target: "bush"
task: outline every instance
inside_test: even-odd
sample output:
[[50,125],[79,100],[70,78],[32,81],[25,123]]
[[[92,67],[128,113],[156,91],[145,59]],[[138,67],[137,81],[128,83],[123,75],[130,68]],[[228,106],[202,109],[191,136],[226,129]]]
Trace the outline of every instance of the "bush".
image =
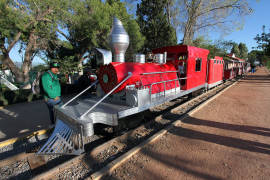
[[270,71],[270,61],[267,61],[267,67]]
[[22,89],[14,91],[9,90],[5,89],[1,89],[3,90],[0,93],[0,105],[8,105],[17,103],[22,102],[29,102],[33,100],[41,99],[43,97],[39,95],[34,95],[31,90],[26,90]]
[[[4,106],[21,102],[30,102],[34,100],[42,99],[44,97],[41,95],[34,95],[30,89],[24,90],[26,89],[21,89],[14,91],[12,91],[6,88],[0,88],[0,106]],[[62,91],[61,94],[64,95],[76,93],[77,89],[78,89],[75,85],[63,84],[62,83],[61,88]]]

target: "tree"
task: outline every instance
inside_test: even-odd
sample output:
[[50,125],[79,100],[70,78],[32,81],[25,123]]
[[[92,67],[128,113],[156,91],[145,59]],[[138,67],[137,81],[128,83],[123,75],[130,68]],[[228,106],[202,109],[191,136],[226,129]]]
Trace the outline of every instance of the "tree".
[[248,55],[248,61],[252,64],[254,64],[255,61],[260,61],[258,62],[263,63],[264,57],[264,52],[260,50],[252,50]]
[[232,48],[230,53],[235,55],[236,57],[240,57],[240,52],[239,47],[237,43],[235,43]]
[[262,28],[262,32],[263,31],[261,34],[257,34],[255,38],[253,38],[257,41],[258,47],[257,45],[257,49],[261,49],[264,53],[265,55],[270,56],[270,30],[269,33],[266,33],[265,30],[265,24]]
[[[130,41],[129,46],[126,52],[126,57],[127,61],[132,61],[133,55],[141,50],[144,44],[145,40],[145,38],[141,32],[140,26],[139,25],[135,19],[129,14],[127,13],[126,4],[121,2],[119,1],[121,0],[111,0],[111,2],[107,2],[110,4],[111,8],[111,13],[110,11],[111,17],[111,23],[114,15],[115,16],[119,18],[122,22],[129,36]],[[111,25],[110,28],[111,30]]]
[[216,56],[218,56],[225,57],[228,53],[227,54],[229,43],[230,45],[231,41],[219,41],[213,42],[210,40],[205,39],[203,36],[199,36],[201,37],[197,37],[193,42],[193,44],[194,46],[206,49],[210,50],[209,51],[208,59],[213,58]]
[[[3,57],[2,61],[4,65],[8,67],[15,76],[17,81],[25,84],[29,82],[29,72],[33,59],[37,53],[47,48],[47,43],[54,35],[57,28],[57,24],[62,14],[64,14],[65,9],[66,1],[62,0],[57,1],[53,0],[44,0],[40,1],[30,0],[22,0],[18,1],[10,0],[2,0],[0,3],[0,50]],[[9,54],[16,44],[20,46],[20,52],[23,53],[23,63],[21,69],[14,64],[14,60],[10,58]]]
[[266,33],[265,30],[265,26],[263,26],[262,29],[262,33],[257,35],[254,39],[256,40],[258,45],[257,48],[260,51],[253,51],[253,55],[254,54],[256,53],[256,57],[259,59],[260,63],[265,64],[263,65],[268,65],[268,69],[269,68],[270,60],[270,32]]
[[50,48],[46,51],[46,55],[50,59],[58,61],[61,65],[64,72],[71,71],[80,70],[81,67],[79,65],[87,58],[86,54],[94,47],[99,47],[104,48],[108,47],[107,37],[110,31],[111,18],[110,15],[110,6],[104,3],[99,0],[88,0],[84,1],[78,0],[72,0],[69,5],[69,10],[63,15],[63,19],[59,25],[58,33],[59,32],[61,39],[58,38],[57,41],[50,41]]
[[175,29],[171,26],[170,22],[168,22],[169,16],[166,12],[166,4],[169,1],[165,0],[156,1],[152,0],[142,0],[140,4],[137,5],[137,12],[136,10],[137,17],[137,21],[141,29],[142,34],[146,37],[146,41],[143,50],[144,54],[152,49],[164,46],[173,45],[177,43],[176,33]]
[[178,16],[178,23],[184,35],[183,38],[183,44],[192,45],[193,40],[195,35],[195,33],[204,32],[208,30],[224,31],[226,32],[232,29],[242,27],[240,22],[244,22],[241,18],[245,15],[249,14],[252,10],[249,6],[247,0],[224,0],[220,1],[214,0],[179,0],[174,4],[180,7],[180,13]]
[[246,59],[248,58],[248,50],[247,46],[243,43],[239,43],[238,47],[240,52],[239,54],[239,58]]
[[74,0],[70,5],[69,10],[62,22],[59,32],[64,38],[64,40],[58,40],[51,44],[50,52],[49,50],[46,55],[52,59],[58,60],[63,63],[63,71],[68,71],[81,70],[78,66],[83,61],[89,58],[88,54],[93,48],[97,47],[105,49],[110,49],[110,47],[108,39],[110,31],[112,27],[113,17],[116,16],[122,21],[130,37],[130,45],[127,51],[129,55],[140,49],[144,40],[137,23],[126,11],[125,4],[117,0],[112,0],[104,2],[97,0],[88,0],[84,1],[78,0]]

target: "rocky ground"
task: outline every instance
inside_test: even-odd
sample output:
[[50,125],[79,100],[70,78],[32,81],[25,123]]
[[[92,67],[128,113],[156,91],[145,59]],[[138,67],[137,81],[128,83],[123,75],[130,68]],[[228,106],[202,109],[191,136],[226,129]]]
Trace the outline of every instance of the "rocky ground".
[[181,125],[173,128],[164,136],[152,144],[147,145],[139,152],[119,167],[110,175],[103,179],[199,179],[269,179],[270,175],[270,113],[269,109],[270,105],[270,76],[268,71],[262,67],[254,74],[250,74],[217,98],[195,113],[191,116],[184,119]]

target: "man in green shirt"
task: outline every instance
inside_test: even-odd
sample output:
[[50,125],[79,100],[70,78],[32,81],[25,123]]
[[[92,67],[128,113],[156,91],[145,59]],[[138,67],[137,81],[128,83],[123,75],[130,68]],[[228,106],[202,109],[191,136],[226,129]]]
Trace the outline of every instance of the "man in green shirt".
[[50,65],[50,70],[49,70],[42,75],[42,79],[41,79],[44,92],[44,98],[45,102],[48,107],[49,111],[50,119],[53,125],[55,123],[54,110],[54,106],[63,104],[62,103],[61,98],[61,87],[57,75],[59,72],[59,64],[56,62],[52,62]]

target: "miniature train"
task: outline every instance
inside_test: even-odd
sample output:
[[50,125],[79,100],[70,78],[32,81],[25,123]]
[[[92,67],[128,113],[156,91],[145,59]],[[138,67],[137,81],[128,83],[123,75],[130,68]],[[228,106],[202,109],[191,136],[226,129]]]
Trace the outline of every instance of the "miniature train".
[[[133,62],[125,62],[125,52],[129,44],[129,37],[120,21],[115,17],[111,36],[111,44],[115,61],[112,61],[112,52],[96,48],[100,58],[97,63],[100,67],[97,74],[98,79],[90,86],[62,106],[55,109],[57,121],[54,131],[43,147],[39,150],[38,154],[73,154],[78,155],[84,151],[84,137],[86,137],[94,135],[94,123],[100,123],[112,126],[117,126],[120,119],[146,110],[150,108],[202,89],[208,89],[223,83],[224,80],[231,79],[248,71],[248,65],[245,61],[232,56],[230,61],[224,61],[222,57],[218,57],[208,60],[209,50],[199,48],[185,45],[181,45],[164,47],[153,50],[153,62],[145,62],[145,56],[141,54],[136,55]],[[93,86],[97,86],[96,95],[95,97],[80,99],[75,102],[78,97]]]

